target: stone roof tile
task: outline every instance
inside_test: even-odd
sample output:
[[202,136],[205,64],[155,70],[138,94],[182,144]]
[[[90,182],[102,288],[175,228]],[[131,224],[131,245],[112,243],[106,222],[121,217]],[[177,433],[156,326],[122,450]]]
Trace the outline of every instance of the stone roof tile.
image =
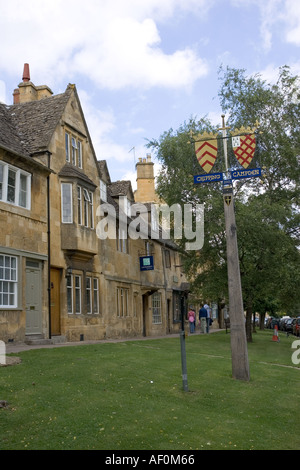
[[8,111],[10,115],[11,122],[15,129],[20,141],[28,154],[33,154],[47,149],[55,129],[70,97],[72,90],[69,86],[64,93],[36,101],[9,106]]

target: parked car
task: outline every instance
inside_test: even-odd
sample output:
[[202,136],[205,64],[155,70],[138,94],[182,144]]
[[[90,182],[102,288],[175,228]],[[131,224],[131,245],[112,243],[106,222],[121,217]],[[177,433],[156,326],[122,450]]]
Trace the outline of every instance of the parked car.
[[287,321],[291,319],[290,317],[286,317],[282,319],[280,323],[280,328],[282,331],[286,331],[286,325]]
[[265,326],[267,329],[271,329],[271,326],[273,318],[271,317],[267,318],[267,320]]
[[295,320],[294,318],[293,327],[293,334],[297,336],[300,336],[300,318],[296,318]]
[[270,328],[273,329],[274,329],[276,325],[277,325],[277,326],[279,330],[279,319],[277,318],[272,318],[271,324]]
[[293,333],[293,321],[296,320],[291,318],[287,320],[286,325],[286,331],[292,333]]

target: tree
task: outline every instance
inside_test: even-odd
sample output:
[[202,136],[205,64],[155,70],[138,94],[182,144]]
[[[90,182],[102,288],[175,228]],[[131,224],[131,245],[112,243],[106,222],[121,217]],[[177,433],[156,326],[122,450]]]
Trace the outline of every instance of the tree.
[[[206,118],[197,121],[192,117],[188,122],[184,123],[177,131],[171,129],[163,134],[159,140],[151,140],[148,145],[156,152],[158,158],[162,165],[161,171],[157,181],[157,191],[160,197],[170,206],[176,203],[181,205],[188,204],[195,206],[199,204],[205,204],[204,245],[201,251],[196,252],[186,252],[184,258],[185,269],[193,283],[194,290],[202,300],[211,299],[223,301],[227,296],[226,263],[226,248],[224,218],[223,201],[217,184],[194,186],[193,175],[199,174],[200,168],[195,156],[194,147],[189,141],[191,131],[196,134],[207,132],[218,132]],[[216,167],[222,172],[222,158],[217,158]],[[177,241],[183,248],[187,240],[183,239]]]
[[[250,168],[256,165],[265,168],[263,179],[240,180],[234,184],[238,241],[244,305],[247,315],[247,338],[251,341],[251,327],[249,319],[257,305],[277,304],[282,309],[290,309],[299,304],[299,295],[296,286],[299,281],[299,200],[300,110],[299,77],[292,77],[287,66],[279,70],[279,80],[274,84],[268,84],[259,76],[247,77],[244,70],[220,69],[221,86],[219,93],[222,109],[228,113],[227,123],[231,128],[252,127],[260,122],[256,154]],[[222,190],[218,182],[194,186],[193,175],[201,173],[192,144],[188,144],[191,131],[196,134],[219,131],[205,118],[198,120],[192,118],[176,131],[170,129],[157,140],[153,140],[148,144],[156,153],[162,165],[157,187],[160,196],[170,205],[176,203],[205,204],[205,233],[203,249],[197,252],[186,253],[185,262],[186,272],[190,275],[195,291],[204,299],[227,301],[226,248]],[[223,154],[219,152],[213,171],[223,171]],[[238,164],[229,144],[229,167],[237,168]]]
[[[229,113],[228,122],[232,127],[251,126],[258,120],[260,124],[260,130],[256,160],[260,166],[266,168],[263,181],[254,180],[249,183],[242,183],[239,189],[243,199],[243,211],[247,211],[247,216],[239,226],[242,232],[247,226],[248,239],[240,233],[240,254],[242,269],[243,294],[247,312],[247,329],[248,339],[251,340],[251,330],[249,326],[249,317],[252,313],[253,305],[264,297],[271,298],[283,309],[287,309],[299,302],[297,283],[299,283],[299,185],[300,169],[299,165],[300,145],[299,121],[300,115],[300,96],[299,89],[300,81],[298,76],[292,76],[288,67],[280,67],[277,83],[268,84],[258,75],[254,77],[246,77],[245,71],[227,68],[225,72],[221,66],[220,73],[222,84],[219,93],[222,109]],[[249,243],[254,240],[252,248]]]

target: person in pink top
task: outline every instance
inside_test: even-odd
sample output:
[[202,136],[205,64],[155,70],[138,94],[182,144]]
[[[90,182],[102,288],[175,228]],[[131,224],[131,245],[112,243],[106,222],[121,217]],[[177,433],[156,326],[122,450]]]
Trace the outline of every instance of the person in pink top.
[[194,333],[195,331],[195,312],[191,307],[188,313],[188,316],[190,328],[190,333]]

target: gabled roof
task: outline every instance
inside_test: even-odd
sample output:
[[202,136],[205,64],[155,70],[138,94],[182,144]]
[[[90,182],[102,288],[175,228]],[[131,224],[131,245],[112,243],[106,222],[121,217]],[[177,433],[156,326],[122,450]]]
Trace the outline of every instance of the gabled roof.
[[94,182],[81,170],[79,168],[75,167],[69,163],[66,163],[59,173],[59,176],[64,177],[76,178],[89,185],[95,188],[96,188],[96,186]]
[[5,105],[0,103],[0,147],[22,156],[29,156],[16,130],[15,126],[12,121],[9,107]]
[[132,189],[131,181],[118,181],[111,183],[109,186],[110,193],[112,197],[125,196],[132,202],[134,202],[134,197]]
[[47,151],[56,128],[62,117],[72,93],[75,95],[86,131],[91,149],[93,153],[98,172],[99,170],[95,153],[75,85],[69,84],[65,92],[60,94],[33,101],[7,106],[0,103],[0,147],[24,157],[30,158],[38,153]]
[[100,175],[100,177],[106,184],[110,184],[111,182],[111,180],[106,160],[101,160],[97,162]]
[[72,88],[68,87],[64,93],[36,101],[8,106],[8,112],[10,116],[11,122],[20,141],[27,154],[30,155],[45,150],[49,147],[50,141],[57,125],[67,104],[72,92]]

